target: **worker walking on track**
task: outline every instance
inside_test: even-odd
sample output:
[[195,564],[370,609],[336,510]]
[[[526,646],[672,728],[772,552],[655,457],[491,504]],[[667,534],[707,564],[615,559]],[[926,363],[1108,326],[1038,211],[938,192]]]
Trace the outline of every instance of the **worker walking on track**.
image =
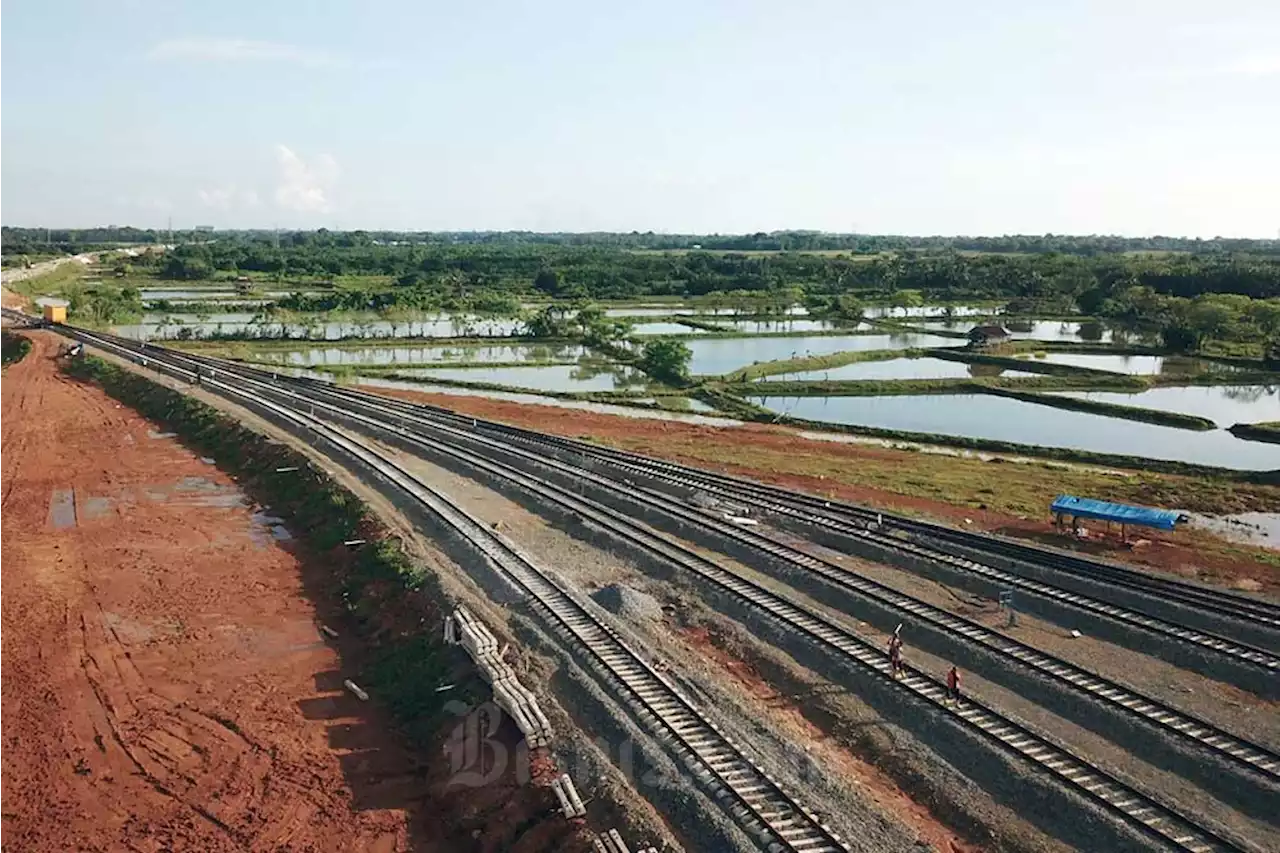
[[891,672],[894,678],[900,677],[904,671],[902,659],[902,650],[903,642],[900,635],[902,626],[900,622],[889,640],[888,647],[888,653],[891,666]]
[[958,669],[953,663],[947,674],[946,680],[947,686],[947,698],[948,702],[959,702],[961,698],[961,677]]

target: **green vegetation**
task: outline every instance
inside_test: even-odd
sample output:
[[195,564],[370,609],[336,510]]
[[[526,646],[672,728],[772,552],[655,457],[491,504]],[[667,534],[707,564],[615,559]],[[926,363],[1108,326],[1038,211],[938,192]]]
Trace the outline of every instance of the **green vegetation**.
[[[443,620],[444,597],[429,572],[413,562],[359,499],[311,464],[308,458],[282,444],[272,442],[202,402],[152,382],[148,378],[98,358],[71,359],[66,369],[73,376],[99,384],[113,397],[180,436],[183,442],[201,454],[211,456],[254,500],[286,519],[292,532],[304,541],[312,559],[333,572],[324,582],[342,602],[365,642],[370,658],[360,682],[397,716],[414,738],[426,742],[436,730],[447,694],[435,692],[447,675],[448,652],[438,637]],[[415,631],[386,630],[392,614],[412,608]],[[343,542],[363,538],[369,543],[351,550],[344,547]]]
[[991,388],[1044,391],[1067,390],[1104,390],[1138,392],[1152,387],[1143,377],[1114,374],[1105,377],[1091,376],[1046,376],[1031,378],[967,378],[963,377],[923,379],[869,380],[788,380],[770,379],[765,381],[716,386],[720,390],[735,395],[758,396],[871,396],[982,393]]
[[687,384],[689,380],[689,364],[693,355],[688,346],[681,341],[673,338],[658,338],[646,341],[643,345],[640,357],[636,362],[638,367],[653,378],[671,385],[679,387]]
[[853,454],[842,444],[798,439],[788,435],[785,441],[709,442],[704,435],[674,430],[659,437],[610,433],[600,437],[611,445],[641,453],[712,466],[768,479],[803,477],[810,481],[803,486],[813,492],[838,497],[842,486],[877,490],[873,499],[862,493],[849,499],[915,512],[910,500],[896,503],[894,495],[935,500],[977,511],[985,509],[1014,516],[1048,519],[1048,506],[1057,494],[1096,495],[1111,500],[1154,506],[1174,506],[1194,512],[1228,514],[1250,511],[1280,511],[1280,487],[1224,479],[1179,476],[1146,470],[1116,471],[1051,462],[1012,463],[998,458],[987,460],[950,454],[888,451]]
[[734,371],[724,376],[723,381],[733,383],[742,383],[773,375],[837,368],[853,363],[888,360],[903,357],[908,358],[922,356],[928,351],[921,349],[888,349],[884,350],[846,351],[826,355],[801,357],[797,358],[756,363]]
[[83,265],[73,260],[58,265],[49,271],[16,282],[6,283],[5,287],[14,292],[29,297],[36,297],[44,295],[59,295],[67,287],[79,281],[85,273]]
[[1280,444],[1280,422],[1263,422],[1252,424],[1236,424],[1229,428],[1230,432],[1239,438],[1258,441]]
[[1149,471],[1262,484],[1280,484],[1280,467],[1271,471],[1240,471],[1168,460],[1153,459],[1060,447],[1044,446],[953,435],[905,431],[849,424],[810,420],[766,410],[742,400],[743,404],[733,411],[735,417],[766,423],[778,423],[821,431],[865,436],[919,444],[962,448],[999,453],[1085,463],[1124,469]]
[[597,306],[585,304],[568,305],[552,303],[543,307],[526,320],[526,335],[533,338],[548,339],[577,339],[588,345],[606,345],[621,341],[629,335],[632,327],[629,321],[607,317],[604,309]]
[[4,367],[20,362],[30,352],[32,345],[30,339],[25,336],[5,331],[0,334],[0,353],[2,353],[2,363]]
[[1204,431],[1216,429],[1216,422],[1206,418],[1179,413],[1091,400],[1041,394],[1007,388],[983,387],[982,392],[996,396],[1000,396],[1068,410],[1080,411],[1191,430]]

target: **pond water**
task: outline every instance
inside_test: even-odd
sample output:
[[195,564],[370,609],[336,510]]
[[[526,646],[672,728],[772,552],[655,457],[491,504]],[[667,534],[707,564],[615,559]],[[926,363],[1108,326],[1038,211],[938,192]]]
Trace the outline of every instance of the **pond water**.
[[1060,396],[1188,414],[1211,419],[1221,427],[1228,427],[1238,423],[1253,423],[1269,421],[1280,421],[1280,384],[1267,386],[1255,385],[1160,387],[1136,393],[1108,392],[1054,392]]
[[[1041,320],[1027,321],[1006,320],[1003,324],[1013,338],[1052,341],[1088,342],[1109,343],[1113,340],[1112,330],[1105,328],[1100,323],[1086,322]],[[916,324],[921,328],[967,333],[974,325],[972,321],[960,320],[932,321]]]
[[[615,307],[604,310],[607,317],[632,317],[677,316],[735,316],[740,312],[735,308],[721,307],[711,308],[683,305],[666,306]],[[808,310],[802,306],[793,306],[784,311],[787,316],[804,316],[808,314]],[[541,306],[531,306],[536,308]]]
[[806,419],[898,430],[960,436],[1177,461],[1244,470],[1280,470],[1280,450],[1276,446],[1241,440],[1224,430],[1198,432],[1061,409],[990,395],[908,395],[875,397],[751,397],[752,401],[774,411]]
[[253,353],[257,360],[300,366],[427,364],[435,362],[478,362],[559,361],[575,360],[587,354],[586,348],[578,345],[558,345],[515,344],[509,345],[454,346],[444,347],[394,347],[366,346],[345,348],[331,347],[315,347],[292,350],[263,350]]
[[[1203,528],[1227,539],[1273,550],[1280,551],[1280,513],[1246,512],[1234,515],[1212,516],[1190,513],[1192,526]],[[1260,561],[1259,570],[1263,568]]]
[[952,316],[961,317],[980,315],[991,315],[1001,313],[1002,309],[997,307],[951,306],[937,305],[924,305],[910,308],[882,306],[871,306],[864,309],[864,316],[875,318],[919,318]]
[[547,391],[582,392],[586,391],[643,390],[654,383],[645,375],[613,364],[584,362],[578,365],[568,365],[490,368],[484,367],[444,369],[413,369],[402,371],[402,375],[434,379],[446,379],[454,381],[496,384]]
[[1041,357],[1033,357],[1035,361],[1045,362],[1129,374],[1194,374],[1212,371],[1231,371],[1232,367],[1205,360],[1179,356],[1081,354],[1073,353],[1050,352]]
[[755,363],[809,356],[826,355],[844,351],[865,351],[883,349],[901,349],[915,347],[953,347],[962,342],[938,336],[913,333],[880,335],[846,335],[746,338],[710,338],[684,341],[693,353],[690,368],[691,373],[704,375],[723,374]]
[[832,330],[839,328],[849,332],[868,330],[872,327],[865,322],[845,327],[839,327],[831,321],[806,319],[756,320],[752,319],[736,320],[714,319],[713,324],[726,330],[762,333],[794,333]]
[[635,324],[632,328],[631,334],[641,336],[672,335],[707,334],[704,330],[674,322],[644,322]]
[[[480,397],[530,404],[582,410],[631,418],[678,421],[697,424],[720,426],[741,426],[744,422],[729,417],[695,413],[673,412],[667,410],[616,405],[591,401],[568,400],[528,393],[496,391],[390,380],[371,377],[358,377],[355,384],[365,386],[453,396]],[[316,378],[332,378],[323,374],[305,372]]]
[[487,337],[508,337],[524,330],[524,324],[521,320],[442,315],[415,321],[390,321],[376,318],[320,321],[311,324],[266,322],[262,323],[223,319],[238,316],[217,314],[182,325],[160,326],[157,322],[116,326],[111,330],[120,335],[140,339],[171,339],[185,337],[197,338],[220,334],[232,334],[263,338],[292,338],[306,340],[334,340],[346,338]]
[[232,299],[239,295],[235,289],[196,288],[192,289],[166,289],[145,288],[140,290],[141,298],[145,300],[169,300],[173,299],[204,300]]
[[857,362],[835,368],[805,371],[769,376],[759,381],[780,380],[876,380],[995,377],[999,376],[1024,377],[1037,375],[1032,373],[1018,370],[1007,370],[996,365],[972,364],[928,357],[914,358],[898,358],[880,361]]

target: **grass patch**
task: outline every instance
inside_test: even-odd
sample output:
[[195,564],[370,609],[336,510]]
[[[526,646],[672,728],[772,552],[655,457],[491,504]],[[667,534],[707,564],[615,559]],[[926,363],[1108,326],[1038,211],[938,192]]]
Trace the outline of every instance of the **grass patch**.
[[763,423],[779,423],[822,432],[866,436],[888,440],[944,447],[954,447],[1002,454],[1089,464],[1115,468],[1151,471],[1251,483],[1280,484],[1280,468],[1266,471],[1246,471],[1175,461],[1082,450],[1072,448],[1036,445],[956,435],[918,432],[806,419],[771,411],[743,401],[747,405],[740,408],[735,416]]
[[983,393],[1069,410],[1080,411],[1112,417],[1199,431],[1216,430],[1216,423],[1210,419],[1186,414],[1106,402],[1048,395],[1002,388],[987,387],[982,389]]
[[773,375],[835,368],[854,363],[918,357],[927,353],[922,349],[885,349],[881,350],[845,351],[824,355],[761,362],[732,371],[723,376],[723,381],[735,383],[748,382],[756,379]]
[[[434,692],[445,680],[451,667],[441,635],[446,600],[430,574],[413,562],[359,498],[310,464],[310,459],[286,445],[271,441],[206,404],[158,384],[148,378],[96,357],[72,359],[65,368],[71,376],[100,385],[109,395],[179,435],[184,444],[216,461],[254,500],[284,517],[315,563],[333,571],[329,581],[366,644],[369,658],[360,679],[395,715],[411,737],[422,743],[429,742],[438,727],[446,694]],[[342,543],[361,537],[367,544],[350,550]],[[411,612],[412,619],[393,618]],[[403,624],[413,624],[413,630],[402,630]]]
[[62,296],[66,289],[84,277],[87,272],[87,267],[78,261],[68,260],[46,272],[23,280],[5,284],[9,290],[30,298],[42,296]]
[[1229,428],[1230,432],[1238,438],[1280,444],[1280,421],[1275,422],[1265,422],[1250,424],[1236,424]]
[[21,361],[30,351],[32,347],[30,339],[25,336],[4,331],[2,335],[2,342],[0,342],[0,353],[2,353],[2,362],[4,367],[8,367]]
[[615,446],[655,456],[677,456],[717,466],[751,469],[777,475],[799,476],[915,498],[926,498],[953,505],[1023,517],[1048,519],[1048,506],[1056,495],[1064,493],[1090,495],[1116,501],[1159,506],[1173,506],[1195,512],[1223,514],[1251,511],[1280,511],[1280,486],[1216,478],[1169,475],[1145,471],[1106,471],[1047,462],[1012,464],[931,453],[911,453],[904,477],[904,459],[898,450],[850,456],[845,448],[818,441],[797,441],[773,447],[752,442],[713,442],[696,435],[665,434],[660,437],[610,437],[604,440]]

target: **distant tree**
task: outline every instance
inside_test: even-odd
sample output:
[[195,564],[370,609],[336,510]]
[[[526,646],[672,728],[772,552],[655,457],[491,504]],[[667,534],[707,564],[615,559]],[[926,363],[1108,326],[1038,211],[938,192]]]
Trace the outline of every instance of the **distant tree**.
[[1268,342],[1264,350],[1264,363],[1271,367],[1280,366],[1280,338],[1276,338]]
[[534,281],[534,288],[548,295],[554,296],[559,295],[559,279],[557,274],[554,270],[543,268],[537,272]]
[[1201,333],[1195,329],[1184,325],[1171,325],[1161,329],[1161,337],[1165,347],[1174,352],[1187,353],[1196,351],[1200,347]]
[[568,310],[564,305],[552,304],[542,308],[525,321],[526,333],[529,337],[540,338],[561,338],[568,337],[571,332],[571,321],[568,315]]
[[682,341],[672,338],[657,338],[644,343],[639,363],[640,368],[655,379],[677,385],[687,383],[689,376],[689,365],[693,353]]

